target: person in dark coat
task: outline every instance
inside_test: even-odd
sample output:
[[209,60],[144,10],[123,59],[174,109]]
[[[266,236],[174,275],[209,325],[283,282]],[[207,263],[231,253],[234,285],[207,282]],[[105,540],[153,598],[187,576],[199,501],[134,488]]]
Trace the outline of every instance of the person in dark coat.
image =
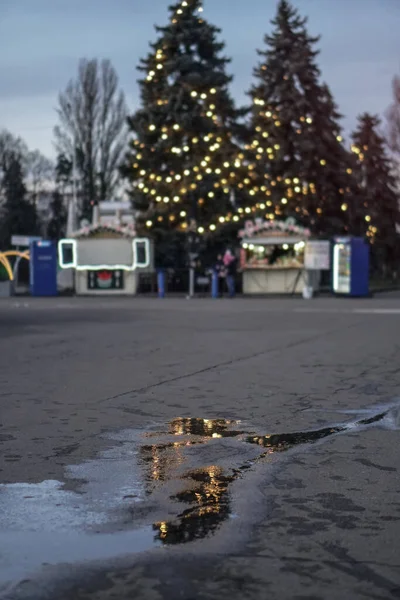
[[237,260],[235,256],[230,249],[227,249],[224,255],[223,260],[226,275],[225,275],[228,291],[229,297],[233,298],[235,295],[235,283],[237,267]]
[[223,287],[222,283],[224,278],[225,278],[225,267],[222,254],[217,255],[217,260],[214,267],[214,272],[216,272],[218,277],[218,291],[219,295],[221,294]]

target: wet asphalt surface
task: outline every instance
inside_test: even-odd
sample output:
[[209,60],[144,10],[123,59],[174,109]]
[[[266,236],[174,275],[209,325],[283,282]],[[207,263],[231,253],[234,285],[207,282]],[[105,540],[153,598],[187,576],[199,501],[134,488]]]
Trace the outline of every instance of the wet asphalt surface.
[[79,299],[9,299],[0,301],[0,598],[72,600],[89,599],[149,600],[264,599],[400,598],[400,403],[400,298],[390,297],[365,300],[287,300]]

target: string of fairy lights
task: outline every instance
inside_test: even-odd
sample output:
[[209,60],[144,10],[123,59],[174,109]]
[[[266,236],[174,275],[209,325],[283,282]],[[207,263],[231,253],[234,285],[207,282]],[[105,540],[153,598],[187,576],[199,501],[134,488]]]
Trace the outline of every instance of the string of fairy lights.
[[[378,228],[370,221],[372,220],[371,215],[368,214],[364,216],[365,221],[369,224],[366,233],[366,235],[370,240],[373,243],[378,232]],[[364,145],[363,148],[359,148],[356,144],[352,144],[351,150],[356,156],[358,161],[361,163],[365,160],[365,153],[368,149],[368,146]]]
[[[281,214],[281,207],[271,199],[277,186],[285,186],[285,195],[281,197],[280,203],[284,209],[289,200],[298,195],[316,194],[316,185],[311,182],[301,182],[299,178],[279,177],[273,178],[265,172],[263,182],[256,181],[257,165],[266,160],[273,161],[281,146],[277,143],[271,143],[271,127],[280,128],[279,110],[270,110],[265,100],[255,97],[253,101],[253,109],[256,113],[257,125],[254,139],[244,149],[240,149],[227,158],[220,159],[225,147],[232,145],[231,134],[222,127],[218,133],[210,132],[202,136],[194,136],[189,140],[179,123],[157,125],[157,123],[148,123],[148,133],[153,134],[157,143],[171,141],[169,153],[183,159],[197,146],[201,145],[204,149],[204,153],[197,164],[188,166],[179,171],[171,170],[167,173],[155,172],[145,166],[146,152],[154,153],[154,144],[149,147],[137,140],[133,141],[135,153],[132,165],[139,175],[133,185],[151,201],[162,205],[178,205],[189,192],[195,192],[205,177],[213,175],[219,176],[207,193],[207,198],[211,200],[220,189],[228,196],[239,189],[260,200],[250,206],[233,208],[227,214],[216,216],[214,222],[208,224],[207,229],[213,233],[220,227],[232,221],[236,222],[255,213],[266,211],[265,218],[272,220]],[[220,90],[215,87],[208,90],[191,90],[190,97],[198,103],[199,111],[202,117],[210,120],[210,127],[221,125],[216,106]],[[161,47],[155,51],[154,64],[150,67],[145,80],[146,84],[151,86],[158,83],[165,70],[166,53],[165,48]],[[175,25],[185,13],[185,9],[193,8],[192,0],[183,0],[170,20]],[[186,210],[180,210],[179,215],[179,227],[184,230],[188,227]],[[177,216],[173,213],[166,210],[164,214],[158,214],[157,221],[162,222],[165,218],[175,222]],[[301,126],[313,125],[312,116],[306,115],[300,118]],[[168,104],[168,100],[158,97],[155,103],[160,106]],[[149,217],[145,224],[150,230],[155,224],[155,220]],[[206,228],[200,224],[196,229],[199,234],[207,233]],[[307,214],[306,209],[296,205],[295,211]],[[203,12],[203,6],[195,1],[199,15]],[[325,158],[320,158],[320,166],[326,166],[327,162]],[[341,211],[346,211],[348,207],[344,201],[341,206]],[[204,203],[204,198],[198,198],[198,204]],[[340,189],[341,195],[350,190]],[[341,143],[342,137],[337,135],[336,139]],[[369,230],[371,236],[374,230],[372,225]],[[323,209],[317,207],[317,213],[321,213]],[[296,133],[303,133],[300,126]]]

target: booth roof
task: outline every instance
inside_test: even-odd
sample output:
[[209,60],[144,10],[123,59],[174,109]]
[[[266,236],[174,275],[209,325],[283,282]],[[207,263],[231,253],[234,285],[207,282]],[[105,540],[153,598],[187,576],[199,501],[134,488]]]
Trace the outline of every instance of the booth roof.
[[114,234],[119,237],[133,238],[137,236],[136,230],[131,226],[115,226],[104,224],[98,224],[100,225],[90,226],[84,227],[74,233],[72,237],[76,238],[80,238],[91,237],[97,234],[106,233]]
[[292,245],[296,244],[300,242],[304,242],[306,239],[305,237],[295,236],[285,236],[266,236],[243,238],[241,241],[241,245],[245,244],[257,246],[274,245],[280,245],[287,244]]

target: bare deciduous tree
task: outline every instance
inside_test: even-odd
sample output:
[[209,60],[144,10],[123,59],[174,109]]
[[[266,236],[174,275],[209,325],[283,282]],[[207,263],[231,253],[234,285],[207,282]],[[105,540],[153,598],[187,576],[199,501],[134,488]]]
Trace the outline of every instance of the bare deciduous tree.
[[386,112],[388,135],[388,143],[391,150],[397,154],[400,154],[400,76],[395,76],[392,81],[393,101]]
[[75,154],[77,167],[80,177],[82,200],[82,214],[86,217],[90,216],[92,205],[103,199],[112,198],[118,184],[119,176],[119,167],[125,151],[127,135],[126,119],[127,111],[124,94],[118,88],[118,78],[115,70],[108,59],[104,61],[81,59],[77,78],[69,82],[64,92],[60,94],[58,112],[60,123],[55,129],[56,145],[58,151],[72,160]]
[[400,197],[400,76],[396,75],[392,80],[393,100],[386,112],[387,125],[386,129],[388,146],[392,153],[392,172],[396,185],[396,191]]
[[26,158],[27,168],[27,187],[33,201],[36,202],[41,193],[47,190],[51,187],[53,187],[54,175],[54,166],[51,160],[42,155],[37,149],[28,153]]

